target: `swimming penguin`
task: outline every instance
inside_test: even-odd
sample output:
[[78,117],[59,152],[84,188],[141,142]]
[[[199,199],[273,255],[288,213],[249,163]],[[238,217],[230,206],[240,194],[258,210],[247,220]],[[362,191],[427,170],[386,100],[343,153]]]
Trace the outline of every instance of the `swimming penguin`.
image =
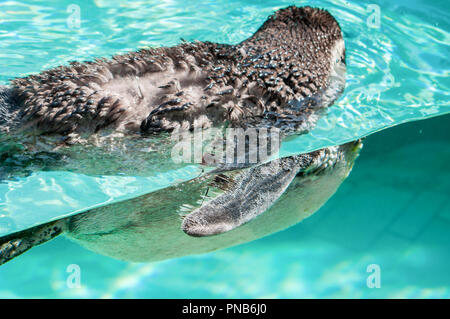
[[[133,53],[82,63],[77,62],[23,78],[13,80],[11,86],[3,88],[0,94],[0,127],[4,132],[19,132],[25,134],[62,136],[67,145],[78,143],[88,136],[107,130],[129,134],[153,135],[180,130],[190,131],[224,125],[239,128],[279,128],[283,134],[309,131],[315,124],[322,110],[332,104],[343,91],[345,84],[345,46],[341,30],[336,20],[326,10],[292,6],[277,11],[249,38],[236,45],[230,45],[207,42],[182,43],[170,48],[143,49]],[[293,225],[316,211],[336,190],[349,173],[361,147],[358,141],[234,170],[219,171],[146,195],[45,224],[0,238],[0,265],[31,248],[64,233],[89,249],[119,259],[134,261],[152,261],[205,252],[252,240]]]
[[274,13],[251,37],[236,45],[230,45],[207,42],[183,43],[177,46],[141,50],[127,54],[83,63],[75,62],[23,78],[13,79],[10,88],[3,89],[2,112],[8,114],[4,130],[32,131],[36,134],[60,134],[72,138],[85,134],[91,134],[110,127],[122,131],[137,131],[144,134],[173,130],[177,128],[204,128],[228,121],[232,126],[244,127],[262,125],[284,128],[291,126],[309,128],[314,118],[314,110],[330,105],[341,93],[345,84],[345,46],[341,30],[337,22],[327,11],[305,7],[290,7]]

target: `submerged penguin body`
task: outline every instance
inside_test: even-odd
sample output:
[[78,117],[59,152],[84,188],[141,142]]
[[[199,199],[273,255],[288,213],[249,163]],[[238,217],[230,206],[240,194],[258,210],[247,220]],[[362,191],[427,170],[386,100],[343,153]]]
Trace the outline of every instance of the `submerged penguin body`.
[[43,225],[0,239],[0,265],[12,259],[31,248],[53,238],[62,233],[81,245],[97,253],[122,260],[137,262],[157,261],[189,255],[205,253],[254,240],[292,226],[313,214],[332,196],[349,173],[361,147],[361,143],[357,141],[338,146],[332,147],[305,154],[284,158],[240,171],[227,172],[219,175],[208,175],[155,192],[132,199],[95,209]]
[[[75,143],[89,136],[108,129],[114,132],[148,134],[222,126],[245,128],[279,128],[284,135],[294,132],[307,132],[313,127],[319,115],[318,111],[330,105],[341,93],[345,84],[345,49],[342,33],[337,22],[327,11],[308,7],[289,7],[276,12],[248,39],[236,45],[227,45],[208,42],[183,43],[171,48],[145,49],[124,55],[61,67],[12,81],[12,86],[3,90],[0,111],[7,118],[0,122],[0,129],[35,134],[63,135],[67,144]],[[252,240],[295,224],[316,211],[335,191],[349,173],[360,148],[360,141],[285,158],[239,170],[213,173],[157,192],[39,226],[0,239],[0,265],[30,248],[63,233],[90,249],[115,258],[136,261],[158,260],[205,252]]]

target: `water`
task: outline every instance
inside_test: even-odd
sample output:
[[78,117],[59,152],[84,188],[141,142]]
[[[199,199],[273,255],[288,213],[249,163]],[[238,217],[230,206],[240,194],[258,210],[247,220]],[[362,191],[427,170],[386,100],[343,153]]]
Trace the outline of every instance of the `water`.
[[[131,264],[96,255],[63,238],[59,238],[22,256],[0,268],[0,296],[9,297],[448,297],[450,280],[446,271],[449,265],[449,190],[448,115],[438,118],[404,125],[370,136],[352,173],[332,199],[314,216],[288,230],[248,244],[206,255],[149,264]],[[342,143],[401,123],[445,114],[450,111],[448,95],[449,14],[444,2],[376,3],[382,11],[379,28],[371,18],[373,1],[356,3],[313,1],[307,4],[326,8],[339,20],[346,41],[348,73],[345,93],[309,135],[291,139],[282,145],[282,156]],[[83,60],[130,51],[142,46],[175,45],[181,39],[236,43],[251,35],[270,13],[293,3],[280,1],[198,1],[191,3],[176,1],[159,1],[126,3],[58,1],[28,2],[1,2],[0,25],[0,81],[6,83],[9,78],[25,75],[74,60]],[[4,234],[60,216],[64,216],[162,188],[181,179],[186,180],[200,174],[197,166],[185,166],[176,172],[171,171],[148,177],[124,176],[91,176],[68,172],[41,171],[29,176],[0,184],[0,233]],[[81,289],[68,289],[65,283],[68,264],[80,264],[83,276]],[[366,266],[374,263],[380,265],[382,272],[382,289],[369,289],[366,285]],[[66,8],[72,3],[80,5],[82,21],[79,29],[68,28]]]
[[[387,5],[380,2],[380,25],[370,17],[374,10],[366,3],[312,2],[308,4],[326,7],[338,20],[343,30],[346,42],[348,71],[346,92],[310,134],[284,142],[279,155],[285,156],[343,143],[399,123],[444,114],[450,111],[448,95],[449,87],[448,70],[449,36],[444,4]],[[25,75],[75,60],[81,61],[131,51],[137,47],[179,44],[181,37],[189,41],[197,39],[229,43],[236,43],[250,36],[274,10],[287,6],[290,2],[268,1],[263,3],[232,1],[227,3],[202,1],[193,5],[175,1],[160,1],[111,4],[105,1],[79,3],[81,20],[80,28],[74,28],[68,2],[48,2],[18,3],[9,1],[3,3],[1,35],[1,66],[0,81],[6,84],[8,79]],[[177,169],[177,181],[190,179],[200,175],[203,169],[195,165],[179,166],[165,170],[160,167],[149,166],[153,161],[137,156],[132,159],[135,174],[121,173],[121,168],[113,167],[113,174],[104,174],[100,177],[43,170],[37,170],[30,176],[0,183],[0,235],[14,232],[53,219],[71,215],[92,208],[134,197],[174,184],[172,169]],[[43,199],[38,203],[25,194],[34,195],[35,185],[42,185],[39,196]],[[125,155],[115,154],[111,156],[122,164],[132,151]],[[146,167],[145,173],[139,174],[141,167]],[[39,212],[30,218],[29,211]],[[75,165],[72,161],[69,166],[73,172]],[[157,164],[168,161],[159,160]],[[111,160],[104,159],[102,164]]]
[[[450,111],[448,95],[450,83],[448,79],[448,21],[437,5],[419,4],[413,5],[385,5],[379,2],[381,17],[379,27],[371,17],[371,1],[367,4],[312,2],[308,4],[326,7],[338,20],[343,30],[346,41],[348,71],[346,92],[310,134],[289,140],[282,144],[280,156],[296,154],[350,141],[381,129],[404,122],[444,114]],[[0,63],[5,66],[0,75],[0,81],[7,83],[7,79],[25,75],[75,60],[81,61],[130,51],[143,46],[173,45],[179,43],[181,37],[189,41],[197,39],[229,43],[236,43],[250,36],[274,10],[284,7],[291,2],[248,2],[244,5],[238,1],[224,3],[204,1],[194,5],[187,5],[176,1],[124,4],[112,4],[105,2],[79,2],[81,21],[80,28],[73,28],[69,3],[59,2],[33,2],[33,5],[8,1],[4,3],[3,18]],[[156,162],[143,158],[133,157],[135,171],[139,171],[138,167],[147,166],[146,172],[137,176],[128,174],[124,177],[108,174],[100,177],[40,170],[29,176],[0,184],[0,235],[23,229],[46,221],[137,196],[169,186],[175,182],[171,171],[147,165]],[[177,181],[191,179],[201,174],[201,167],[189,165],[177,167]],[[39,196],[44,200],[37,203],[27,194],[34,195],[35,185],[42,185]],[[121,163],[131,152],[125,156],[114,155]],[[29,218],[29,211],[40,212]],[[420,15],[419,10],[426,10],[427,16]]]

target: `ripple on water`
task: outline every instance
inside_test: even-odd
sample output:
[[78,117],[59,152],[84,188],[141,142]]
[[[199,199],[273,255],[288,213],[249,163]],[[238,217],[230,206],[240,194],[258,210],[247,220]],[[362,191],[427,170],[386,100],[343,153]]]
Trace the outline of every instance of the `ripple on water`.
[[[348,80],[345,92],[310,134],[292,139],[282,145],[281,157],[346,142],[396,124],[443,114],[450,112],[448,93],[450,88],[449,77],[449,13],[430,3],[420,3],[420,9],[408,3],[380,4],[381,22],[379,29],[366,24],[371,12],[366,4],[343,1],[313,1],[308,4],[326,8],[337,18],[344,32],[347,51]],[[80,3],[81,28],[70,28],[67,22],[69,1],[38,1],[4,1],[0,13],[0,82],[5,83],[11,78],[22,76],[76,60],[86,60],[126,52],[142,46],[176,45],[182,37],[187,40],[205,40],[228,43],[238,43],[253,33],[274,10],[290,5],[293,1],[256,1],[162,1],[158,0],[125,2],[100,0]],[[65,172],[38,172],[27,177],[0,183],[0,212],[4,219],[0,232],[11,231],[66,214],[82,211],[92,206],[109,203],[168,186],[172,183],[198,176],[198,169],[188,169],[169,172],[178,176],[178,180],[163,174],[146,182],[130,184],[130,176],[102,176],[100,185],[97,177]],[[127,167],[132,160],[137,167],[148,167],[148,161],[127,158]],[[32,210],[34,218],[27,223],[26,214]],[[80,182],[88,192],[80,193]],[[35,201],[37,194],[45,200]],[[72,194],[80,194],[75,199]]]

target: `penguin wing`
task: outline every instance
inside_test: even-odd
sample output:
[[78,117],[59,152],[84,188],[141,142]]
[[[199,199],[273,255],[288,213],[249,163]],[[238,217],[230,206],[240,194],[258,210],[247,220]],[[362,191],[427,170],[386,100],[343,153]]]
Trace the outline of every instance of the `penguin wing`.
[[39,245],[48,241],[61,234],[64,230],[64,220],[58,220],[37,226],[5,236],[5,237],[0,238],[0,265],[5,263],[22,254],[33,247]]
[[310,154],[301,154],[303,155],[294,156],[271,161],[271,162],[245,170],[233,178],[234,180],[224,193],[207,202],[185,217],[182,223],[182,230],[190,236],[199,237],[214,235],[229,231],[248,222],[264,212],[281,196],[298,173],[307,168],[312,163],[312,158]]
[[[12,92],[17,106],[22,130],[36,130],[41,133],[53,134],[92,133],[107,127],[123,128],[133,131],[168,131],[188,122],[192,126],[195,119],[201,121],[198,113],[205,113],[206,108],[218,105],[213,100],[218,96],[227,94],[225,83],[214,87],[210,77],[216,65],[221,59],[216,55],[229,51],[230,46],[206,42],[182,43],[178,46],[144,49],[122,55],[115,56],[110,59],[97,59],[91,62],[71,62],[69,66],[62,66],[23,78],[12,80]],[[224,113],[213,115],[224,119]]]

